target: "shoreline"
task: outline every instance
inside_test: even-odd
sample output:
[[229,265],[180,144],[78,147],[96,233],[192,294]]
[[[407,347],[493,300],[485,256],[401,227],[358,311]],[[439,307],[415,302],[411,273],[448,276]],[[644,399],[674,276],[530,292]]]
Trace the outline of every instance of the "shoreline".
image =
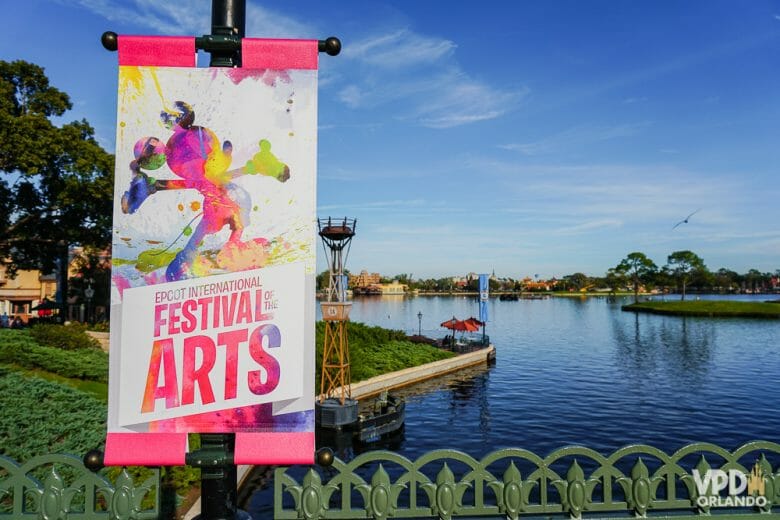
[[379,395],[382,391],[402,388],[445,375],[473,366],[489,362],[495,358],[496,350],[492,344],[483,348],[449,358],[404,369],[399,371],[391,372],[351,384],[351,394],[354,399],[364,399]]

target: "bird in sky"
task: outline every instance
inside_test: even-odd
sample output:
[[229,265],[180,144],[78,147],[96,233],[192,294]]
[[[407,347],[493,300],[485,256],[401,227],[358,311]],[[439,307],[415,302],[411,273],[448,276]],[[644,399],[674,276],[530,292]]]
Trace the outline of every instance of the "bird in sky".
[[689,221],[690,217],[691,217],[698,212],[702,208],[700,208],[690,214],[682,220],[674,225],[672,229],[674,229],[682,224],[690,222]]

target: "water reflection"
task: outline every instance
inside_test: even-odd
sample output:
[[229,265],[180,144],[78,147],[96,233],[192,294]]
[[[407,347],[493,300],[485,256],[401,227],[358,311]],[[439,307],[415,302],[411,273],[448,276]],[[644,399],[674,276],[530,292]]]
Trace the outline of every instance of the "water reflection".
[[476,412],[480,434],[488,434],[491,430],[491,417],[487,391],[488,381],[488,375],[487,366],[482,366],[465,377],[460,377],[448,385],[449,393],[449,417],[448,424],[457,427],[463,427],[464,419],[471,412]]
[[672,317],[631,313],[629,320],[618,314],[612,315],[611,326],[616,346],[617,364],[625,370],[628,377],[641,381],[656,378],[660,378],[677,388],[684,387],[688,389],[701,387],[707,379],[711,366],[715,331],[713,323],[699,318]]

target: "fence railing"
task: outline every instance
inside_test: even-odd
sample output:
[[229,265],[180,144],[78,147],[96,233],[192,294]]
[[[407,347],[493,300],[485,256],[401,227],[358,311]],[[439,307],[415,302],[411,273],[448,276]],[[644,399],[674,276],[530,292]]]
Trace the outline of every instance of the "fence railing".
[[110,480],[106,475],[108,469],[96,474],[85,467],[81,459],[70,455],[44,455],[35,457],[22,464],[0,455],[0,518],[20,519],[31,518],[50,520],[85,520],[100,519],[135,520],[158,519],[160,515],[160,474],[158,469],[152,469],[152,475],[137,485],[126,469],[115,469],[116,477]]
[[[651,518],[716,517],[720,520],[743,520],[755,514],[762,520],[780,520],[780,483],[780,444],[756,440],[731,451],[710,443],[694,443],[669,454],[648,445],[626,446],[607,456],[585,447],[565,447],[543,457],[522,449],[508,448],[491,452],[478,460],[460,451],[438,449],[411,460],[395,452],[383,451],[365,452],[348,463],[335,458],[331,466],[277,468],[274,477],[274,512],[277,519],[421,518],[498,517],[514,519],[522,517],[597,518]],[[125,469],[113,469],[114,478],[88,470],[80,459],[69,455],[43,455],[21,464],[0,456],[0,517],[17,519],[32,518],[68,520],[116,519],[141,520],[160,518],[161,487],[159,470],[138,485]]]
[[390,451],[365,452],[348,463],[337,459],[327,468],[277,468],[274,478],[275,519],[374,518],[440,518],[493,516],[513,519],[529,516],[636,518],[679,518],[693,516],[717,516],[721,519],[742,519],[755,514],[766,520],[780,518],[772,507],[780,502],[780,474],[775,472],[780,460],[780,444],[755,440],[731,452],[710,443],[691,444],[671,454],[647,445],[628,446],[606,456],[585,447],[568,447],[557,450],[544,458],[524,449],[500,449],[478,460],[460,451],[438,449],[412,460]]

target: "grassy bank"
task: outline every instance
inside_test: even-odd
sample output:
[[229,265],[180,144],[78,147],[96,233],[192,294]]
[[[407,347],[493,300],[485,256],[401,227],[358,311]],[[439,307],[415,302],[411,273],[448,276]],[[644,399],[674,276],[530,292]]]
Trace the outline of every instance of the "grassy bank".
[[[424,364],[453,356],[454,354],[428,345],[409,342],[406,334],[400,331],[368,326],[361,323],[347,322],[352,382],[359,382],[380,375]],[[325,326],[324,322],[318,322],[316,326],[316,341],[317,345],[315,382],[315,390],[319,393],[320,386],[321,364]]]
[[642,312],[667,315],[713,317],[734,317],[780,319],[780,305],[774,303],[715,300],[701,300],[697,301],[652,301],[636,303],[623,306],[622,310],[632,312]]

